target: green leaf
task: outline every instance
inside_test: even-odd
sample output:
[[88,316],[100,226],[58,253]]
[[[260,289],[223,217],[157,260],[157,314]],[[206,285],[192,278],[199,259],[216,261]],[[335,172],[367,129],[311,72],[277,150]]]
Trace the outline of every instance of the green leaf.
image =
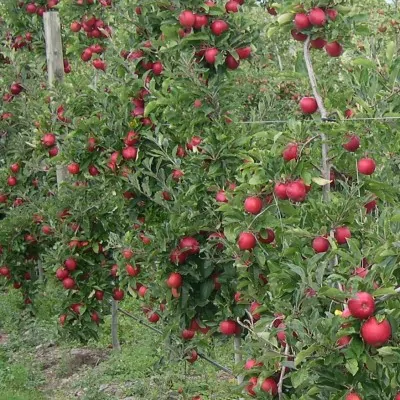
[[319,177],[314,177],[313,176],[312,181],[315,183],[320,186],[324,186],[331,183],[331,180],[329,180]]
[[355,359],[349,359],[351,360],[347,360],[345,366],[348,371],[354,376],[358,371],[359,370],[358,361]]
[[395,50],[396,46],[394,41],[390,41],[387,46],[386,51],[386,58],[389,65],[392,63],[393,57]]
[[288,23],[292,21],[293,19],[293,14],[291,13],[287,13],[280,15],[277,19],[279,25],[283,25]]
[[344,301],[348,296],[349,295],[335,288],[325,286],[320,289],[318,293],[320,296],[324,296],[330,298]]
[[376,69],[376,63],[368,59],[364,58],[357,58],[352,60],[353,65],[358,65],[363,66],[367,68]]
[[212,280],[208,280],[204,282],[203,282],[200,287],[200,294],[201,300],[207,300],[210,296],[212,292],[214,289],[214,283]]
[[309,373],[307,369],[303,368],[299,370],[294,372],[290,374],[292,384],[294,388],[296,388],[300,386],[301,384],[309,379]]
[[376,297],[382,296],[385,295],[394,295],[398,294],[394,288],[379,288],[373,292],[373,296]]
[[312,345],[306,349],[299,352],[296,357],[295,360],[295,366],[298,366],[301,362],[312,354],[317,350],[318,346],[317,344],[314,344]]

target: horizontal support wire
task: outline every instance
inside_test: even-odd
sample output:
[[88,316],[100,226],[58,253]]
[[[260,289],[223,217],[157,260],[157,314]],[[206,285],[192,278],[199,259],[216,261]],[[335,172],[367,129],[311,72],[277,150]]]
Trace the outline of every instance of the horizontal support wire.
[[[233,124],[275,124],[273,123],[279,124],[283,124],[291,122],[315,123],[322,122],[337,122],[344,123],[362,121],[384,121],[399,120],[400,116],[394,116],[390,117],[366,117],[354,118],[339,120],[332,118],[324,118],[320,120],[311,120],[313,119],[305,120],[297,120],[293,119],[289,120],[271,120],[249,121],[232,121]],[[170,124],[162,124],[162,126],[173,126]]]
[[[219,369],[229,374],[233,377],[236,377],[232,370],[228,368],[213,360],[201,352],[197,352],[198,356],[202,359],[206,361]],[[122,313],[124,315],[135,320],[136,321],[140,324],[144,326],[161,335],[164,333],[160,330],[148,324],[132,314],[118,307],[118,311]]]

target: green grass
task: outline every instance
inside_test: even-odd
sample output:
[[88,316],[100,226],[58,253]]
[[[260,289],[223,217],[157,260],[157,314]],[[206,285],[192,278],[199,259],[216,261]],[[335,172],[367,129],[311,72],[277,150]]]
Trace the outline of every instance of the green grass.
[[[166,347],[166,339],[129,318],[121,315],[119,319],[119,335],[122,346],[121,352],[113,352],[108,349],[111,339],[109,319],[103,326],[99,342],[89,342],[88,347],[99,348],[109,353],[108,359],[95,367],[83,367],[63,386],[62,382],[76,372],[71,366],[67,356],[54,366],[54,374],[52,379],[57,380],[52,392],[47,391],[41,366],[37,361],[35,348],[38,344],[56,342],[58,350],[68,354],[69,349],[81,346],[76,341],[60,339],[57,334],[57,319],[55,310],[57,298],[49,287],[44,293],[37,305],[35,317],[21,307],[21,295],[16,291],[12,291],[6,295],[0,293],[0,329],[10,334],[8,345],[0,347],[0,400],[69,400],[78,391],[84,392],[82,400],[116,400],[130,396],[145,400],[190,399],[196,395],[201,395],[203,400],[229,400],[238,398],[238,389],[234,381],[227,376],[221,376],[216,368],[203,361],[197,361],[193,366],[177,360],[182,357],[182,349],[172,342],[171,347],[177,350],[170,353]],[[228,343],[224,346],[218,346],[210,356],[222,364],[232,368],[233,360],[232,344]],[[129,299],[122,304],[123,308],[140,317],[140,305],[133,299]],[[102,384],[117,389],[117,393],[98,390]],[[178,395],[178,390],[183,390],[182,394]],[[50,353],[55,348],[48,348]]]

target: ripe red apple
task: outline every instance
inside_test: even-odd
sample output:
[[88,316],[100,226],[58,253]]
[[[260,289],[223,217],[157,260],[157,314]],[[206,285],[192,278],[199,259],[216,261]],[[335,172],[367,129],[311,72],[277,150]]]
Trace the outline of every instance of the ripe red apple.
[[195,108],[201,108],[202,106],[202,101],[200,99],[196,99],[194,102],[194,104],[193,104]]
[[296,13],[294,20],[294,24],[297,30],[301,31],[302,30],[307,29],[311,27],[311,24],[309,18],[306,14],[302,13],[298,13],[297,15]]
[[227,203],[228,201],[228,199],[227,198],[224,190],[219,190],[221,191],[218,191],[215,198],[217,202],[222,202]]
[[317,253],[323,253],[328,251],[330,247],[330,243],[329,243],[328,239],[322,236],[319,236],[314,239],[312,243],[313,250]]
[[400,392],[398,393],[397,393],[394,399],[395,400],[400,400]]
[[285,333],[286,328],[285,324],[281,322],[280,323],[281,319],[279,319],[275,320],[279,322],[279,323],[277,327],[278,331],[277,332],[277,338],[283,347],[284,346],[286,345],[286,331]]
[[374,160],[370,158],[363,158],[359,160],[357,164],[357,168],[360,174],[366,175],[370,175],[374,172],[376,168],[376,164]]
[[151,312],[147,314],[147,318],[149,322],[154,323],[158,322],[160,318],[160,316],[158,314],[154,312]]
[[246,59],[250,57],[251,53],[251,47],[249,46],[245,47],[236,49],[236,51],[239,57],[239,59]]
[[16,186],[18,182],[16,178],[12,176],[11,176],[9,177],[8,177],[7,181],[7,185],[11,187]]
[[173,169],[172,175],[172,179],[177,182],[184,176],[184,172],[181,170],[175,169],[174,171]]
[[240,64],[240,61],[235,59],[231,54],[227,54],[225,61],[225,63],[228,69],[234,70],[238,68]]
[[253,196],[246,198],[246,199],[244,203],[244,210],[248,213],[255,215],[260,213],[262,209],[263,205],[263,204],[262,200],[258,197],[254,196]]
[[177,157],[182,158],[184,158],[187,154],[184,147],[180,145],[177,147],[177,151],[176,153]]
[[226,12],[229,13],[235,13],[239,11],[239,7],[240,7],[239,3],[233,0],[229,0],[225,5]]
[[53,233],[53,229],[48,225],[43,225],[41,229],[42,233],[45,235],[51,235]]
[[325,45],[325,50],[329,56],[334,57],[338,57],[342,54],[343,50],[342,46],[336,41],[332,42]]
[[294,202],[302,202],[305,200],[307,193],[305,185],[302,181],[298,180],[291,182],[289,182],[286,186],[286,193],[288,198]]
[[190,340],[194,337],[196,332],[194,330],[184,329],[182,332],[181,337],[185,340]]
[[363,400],[358,394],[354,392],[351,392],[347,394],[345,400]]
[[208,25],[208,19],[207,15],[201,14],[196,14],[195,17],[195,22],[193,26],[194,29],[200,29],[203,27]]
[[326,16],[324,11],[320,8],[315,8],[311,10],[310,11],[308,17],[311,24],[315,26],[321,26],[325,25],[326,21]]
[[263,305],[255,301],[253,301],[250,306],[250,308],[249,310],[253,317],[254,321],[258,321],[261,317],[261,315],[255,311],[257,310],[257,309]]
[[219,326],[219,330],[222,334],[227,335],[234,335],[238,332],[237,331],[238,326],[236,322],[232,320],[224,320],[226,321],[222,321]]
[[82,26],[81,25],[79,22],[75,21],[73,22],[72,22],[70,26],[70,30],[75,33],[80,31]]
[[152,66],[152,70],[154,75],[157,76],[161,75],[164,69],[163,64],[159,61],[155,61]]
[[61,282],[69,276],[69,271],[64,268],[61,267],[57,269],[56,274],[57,280],[58,278]]
[[297,31],[298,30],[295,29],[291,30],[291,34],[294,40],[304,42],[307,38],[308,37],[307,35]]
[[64,263],[65,268],[69,271],[75,271],[78,266],[78,264],[76,260],[75,259],[70,257],[65,260]]
[[139,265],[133,266],[131,264],[127,264],[125,269],[126,269],[127,274],[132,277],[133,277],[137,276],[140,272],[140,270],[141,270]]
[[250,396],[254,397],[256,396],[256,392],[254,390],[258,383],[258,378],[256,377],[252,377],[249,379],[249,383],[246,385],[245,389]]
[[256,245],[256,239],[253,233],[249,232],[241,232],[239,236],[237,243],[240,250],[252,250]]
[[73,162],[67,166],[68,172],[73,175],[75,175],[79,173],[80,171],[80,165],[77,163]]
[[37,13],[37,8],[35,4],[33,3],[28,3],[26,6],[26,12],[29,14],[33,14]]
[[126,146],[122,151],[122,157],[126,160],[136,160],[138,155],[138,150],[136,147],[130,146]]
[[207,63],[211,64],[215,64],[217,55],[219,54],[219,50],[216,48],[207,48],[204,53],[204,57]]
[[211,25],[211,29],[212,33],[216,36],[220,36],[223,33],[229,29],[229,27],[228,23],[223,20],[214,20]]
[[55,145],[56,143],[56,136],[52,133],[48,133],[44,135],[41,140],[42,144],[46,147],[51,147]]
[[347,134],[346,136],[347,142],[343,144],[343,148],[348,151],[351,152],[355,152],[360,146],[360,137],[356,135],[352,134]]
[[171,273],[166,282],[167,286],[171,288],[176,288],[176,289],[182,286],[183,282],[183,279],[181,274],[174,272],[175,273]]
[[93,65],[95,69],[104,71],[105,73],[106,69],[106,63],[102,60],[98,58],[92,61],[92,65]]
[[268,244],[272,243],[275,239],[275,234],[273,230],[268,228],[263,232],[262,230],[258,235],[258,238],[261,243],[265,243]]
[[334,236],[338,244],[345,244],[347,243],[347,239],[351,238],[351,232],[349,228],[345,226],[343,226],[335,229],[335,231]]
[[244,368],[245,370],[249,370],[253,368],[262,367],[264,364],[261,362],[256,362],[258,361],[254,359],[250,359],[246,361]]
[[75,287],[75,283],[74,279],[67,277],[62,282],[63,286],[66,290],[70,290],[74,288]]
[[198,357],[198,353],[194,350],[192,350],[188,356],[186,358],[187,361],[192,364],[196,361],[197,361]]
[[339,12],[335,9],[327,9],[326,12],[326,14],[330,20],[335,21],[337,17],[338,13]]
[[102,301],[104,297],[104,291],[100,290],[96,290],[94,295],[95,297],[98,301]]
[[60,314],[59,321],[60,325],[63,326],[64,326],[65,322],[66,322],[67,316],[66,314],[62,314],[61,316]]
[[85,49],[81,54],[81,60],[85,62],[89,61],[92,57],[93,53],[91,49],[89,48]]
[[336,342],[336,344],[337,346],[342,348],[345,347],[351,343],[352,337],[347,335],[339,338]]
[[124,297],[124,291],[122,289],[118,288],[114,288],[113,292],[113,296],[114,300],[119,301],[123,299]]
[[5,276],[11,275],[10,274],[10,270],[7,266],[4,266],[0,267],[0,275]]
[[374,299],[370,293],[364,292],[358,292],[355,296],[348,300],[348,308],[352,316],[359,319],[366,319],[373,315],[375,308],[375,303]]
[[300,103],[299,104],[301,109],[304,114],[311,114],[315,113],[318,109],[318,105],[314,97],[303,97],[300,101]]
[[323,39],[322,38],[318,38],[310,41],[311,47],[317,49],[323,49],[327,42]]
[[92,165],[91,164],[88,168],[88,171],[91,176],[97,176],[101,173],[100,172],[96,166]]
[[190,237],[185,237],[180,240],[179,245],[178,247],[183,251],[189,255],[199,254],[200,250],[200,245],[196,238]]
[[134,253],[131,249],[124,249],[122,252],[122,257],[123,255],[124,259],[129,260],[133,257]]
[[179,21],[182,27],[189,28],[194,26],[196,18],[192,11],[186,10],[179,15]]
[[100,322],[100,318],[97,312],[95,311],[94,310],[91,314],[91,320],[97,324],[97,326]]
[[139,142],[139,133],[138,133],[134,131],[129,131],[124,140],[124,144],[127,146],[133,146]]
[[273,378],[267,378],[262,382],[261,386],[261,390],[274,396],[278,393],[278,388],[277,384]]
[[388,320],[384,319],[382,322],[378,322],[375,317],[372,317],[362,324],[360,332],[362,337],[365,343],[373,347],[380,347],[387,343],[391,337],[392,331],[391,326]]
[[183,251],[179,248],[176,248],[172,250],[170,254],[170,261],[174,264],[180,265],[185,263],[187,259],[188,255],[187,253]]
[[20,171],[20,167],[19,163],[14,163],[10,166],[10,170],[14,173],[18,173]]
[[289,143],[285,148],[283,151],[282,155],[283,159],[287,162],[297,158],[298,156],[298,144],[296,143]]
[[372,200],[370,201],[364,205],[365,208],[367,213],[371,213],[377,206],[377,202],[376,200]]
[[279,182],[277,184],[276,182],[274,189],[274,193],[277,198],[281,200],[287,200],[288,198],[286,191],[287,187],[287,186],[285,183]]

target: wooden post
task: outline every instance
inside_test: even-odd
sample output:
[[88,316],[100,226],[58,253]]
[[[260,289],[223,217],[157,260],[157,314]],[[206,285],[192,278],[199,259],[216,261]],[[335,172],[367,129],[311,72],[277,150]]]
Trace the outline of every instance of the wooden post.
[[116,300],[112,299],[112,320],[111,325],[112,345],[114,350],[120,350],[120,344],[118,336],[118,303]]
[[[44,13],[43,17],[46,47],[47,68],[48,74],[48,83],[50,88],[54,87],[55,83],[61,83],[64,79],[64,71],[63,56],[60,19],[58,12],[52,11]],[[59,165],[56,168],[58,189],[60,189],[61,184],[66,180],[67,174],[67,170],[65,166]]]
[[[241,335],[239,334],[234,336],[234,341],[235,361],[235,366],[237,366],[241,364],[242,362],[241,343]],[[237,381],[239,385],[241,385],[243,381],[243,376],[239,375],[237,377]]]

